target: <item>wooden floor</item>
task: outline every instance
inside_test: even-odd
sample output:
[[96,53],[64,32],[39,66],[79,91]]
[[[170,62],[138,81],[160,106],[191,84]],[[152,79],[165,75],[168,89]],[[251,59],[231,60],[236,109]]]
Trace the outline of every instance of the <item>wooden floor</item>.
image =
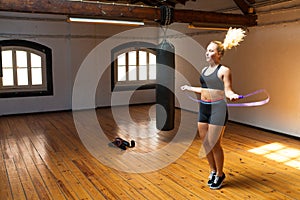
[[[300,141],[287,137],[281,136],[232,123],[228,123],[223,142],[225,153],[225,170],[227,177],[221,190],[212,190],[206,185],[208,174],[208,166],[205,159],[200,159],[198,155],[201,143],[197,135],[192,144],[182,156],[166,167],[147,173],[127,173],[106,166],[92,156],[81,143],[74,124],[72,112],[56,112],[58,113],[37,114],[0,117],[0,200],[13,199],[52,199],[56,200],[65,199],[184,199],[287,199],[300,199]],[[155,125],[149,116],[149,109],[154,107],[147,105],[130,107],[130,113],[134,121],[134,126],[130,130],[148,132],[153,136],[148,138],[135,138],[137,146],[122,153],[153,151],[163,147],[174,138],[181,116],[190,117],[190,122],[183,125],[185,132],[194,131],[197,114],[185,111],[176,110],[176,128],[172,131],[155,133]],[[129,139],[122,129],[133,125],[131,121],[124,119],[123,127],[118,127],[112,117],[111,108],[97,109],[98,120],[110,141],[117,135]],[[119,107],[119,115],[127,108]]]

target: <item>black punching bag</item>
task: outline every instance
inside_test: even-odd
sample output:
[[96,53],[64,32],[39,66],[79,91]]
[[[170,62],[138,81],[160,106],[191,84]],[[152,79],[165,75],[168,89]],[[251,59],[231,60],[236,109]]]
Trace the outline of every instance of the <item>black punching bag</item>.
[[174,127],[175,103],[175,97],[174,93],[175,83],[175,49],[173,45],[165,40],[158,45],[156,59],[156,67],[157,65],[156,74],[156,82],[157,80],[156,89],[156,125],[157,129],[165,131],[172,130]]
[[2,64],[2,49],[0,45],[0,77],[3,77]]

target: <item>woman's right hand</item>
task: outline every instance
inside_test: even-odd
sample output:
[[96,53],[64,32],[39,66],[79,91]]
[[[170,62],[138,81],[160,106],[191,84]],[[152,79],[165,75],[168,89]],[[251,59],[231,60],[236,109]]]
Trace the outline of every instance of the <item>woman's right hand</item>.
[[182,87],[181,85],[181,90],[189,90],[191,87],[192,86],[184,85]]

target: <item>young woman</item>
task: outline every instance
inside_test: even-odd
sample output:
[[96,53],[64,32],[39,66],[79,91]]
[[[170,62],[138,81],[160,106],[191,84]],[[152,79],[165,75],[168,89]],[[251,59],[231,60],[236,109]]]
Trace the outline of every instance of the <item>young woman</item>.
[[[218,189],[221,187],[225,177],[223,170],[224,160],[224,155],[221,142],[228,116],[226,98],[232,101],[239,99],[239,95],[234,92],[232,88],[232,81],[230,69],[220,64],[221,59],[225,51],[235,45],[228,45],[228,41],[226,41],[229,31],[223,43],[218,41],[211,41],[207,47],[206,54],[206,61],[208,62],[208,66],[203,69],[200,78],[201,87],[194,87],[186,85],[182,86],[181,89],[201,94],[200,107],[198,121],[198,129],[200,137],[203,142],[203,146],[210,169],[210,173],[208,183],[211,189]],[[243,36],[240,41],[242,40]]]

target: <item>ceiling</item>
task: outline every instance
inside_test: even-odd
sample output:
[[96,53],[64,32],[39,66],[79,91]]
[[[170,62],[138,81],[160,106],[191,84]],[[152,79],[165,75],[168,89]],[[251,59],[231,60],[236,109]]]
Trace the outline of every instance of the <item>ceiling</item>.
[[[140,5],[155,6],[159,6],[157,7],[164,5],[175,7],[177,3],[178,4],[183,4],[184,6],[186,2],[190,0],[102,0],[99,2],[112,3],[129,4]],[[92,0],[88,0],[87,1],[94,2],[98,2],[100,1]],[[191,1],[195,1],[197,0],[193,0]]]
[[229,8],[239,8],[236,2],[243,2],[243,3],[253,7],[264,2],[275,3],[278,1],[287,1],[285,0],[99,0],[101,1],[95,0],[68,0],[70,1],[74,1],[98,3],[117,4],[139,5],[152,6],[161,7],[159,6],[165,5],[170,6],[176,8],[186,8],[196,10],[212,11],[228,9]]
[[291,2],[295,0],[100,0],[49,0],[45,1],[35,0],[28,0],[24,1],[16,0],[0,0],[0,11],[31,13],[48,14],[54,14],[70,16],[88,17],[114,19],[130,19],[132,20],[161,22],[164,14],[161,7],[166,7],[172,10],[172,22],[189,23],[224,24],[230,26],[235,25],[248,27],[257,25],[257,11],[261,5],[268,5],[272,6],[284,2]]

